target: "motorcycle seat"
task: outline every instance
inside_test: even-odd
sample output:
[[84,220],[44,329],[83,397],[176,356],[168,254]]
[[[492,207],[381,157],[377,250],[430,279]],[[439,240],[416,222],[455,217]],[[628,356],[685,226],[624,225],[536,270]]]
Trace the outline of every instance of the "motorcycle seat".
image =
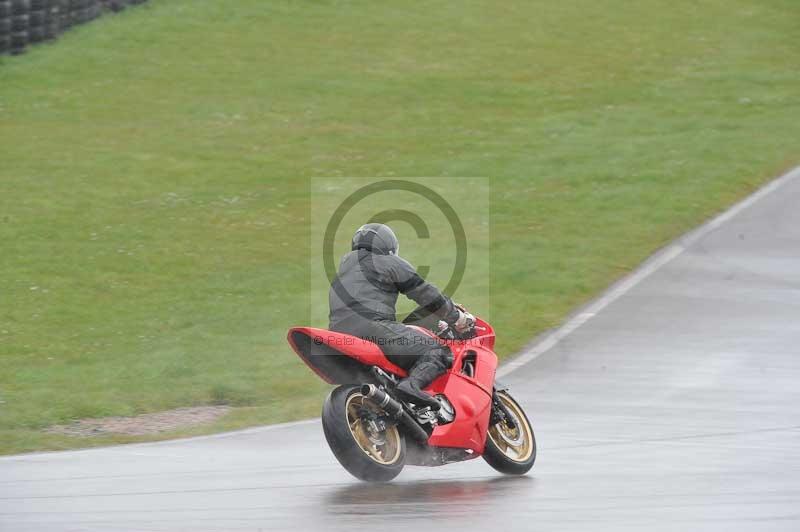
[[311,338],[315,346],[326,346],[365,365],[378,367],[401,378],[407,376],[407,371],[392,363],[383,353],[376,343],[348,334],[322,329],[307,327],[298,327],[290,330],[290,339],[294,335],[300,334]]

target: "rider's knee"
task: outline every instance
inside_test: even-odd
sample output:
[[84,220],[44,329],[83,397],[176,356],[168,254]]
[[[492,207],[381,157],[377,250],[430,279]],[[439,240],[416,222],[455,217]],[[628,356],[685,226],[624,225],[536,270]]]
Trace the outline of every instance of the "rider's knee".
[[454,359],[453,355],[450,349],[444,345],[440,347],[436,347],[430,350],[423,358],[435,364],[440,367],[442,371],[444,371],[452,367]]
[[451,350],[447,346],[442,348],[443,353],[442,358],[443,356],[443,361],[445,365],[445,369],[449,369],[452,368],[454,361],[454,356]]

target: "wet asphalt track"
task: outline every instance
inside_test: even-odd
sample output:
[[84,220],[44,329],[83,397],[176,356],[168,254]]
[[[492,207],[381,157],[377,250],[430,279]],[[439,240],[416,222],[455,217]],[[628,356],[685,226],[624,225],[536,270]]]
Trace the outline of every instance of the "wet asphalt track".
[[501,478],[481,460],[434,469],[408,468],[390,485],[364,485],[350,478],[328,451],[318,422],[306,422],[191,440],[0,459],[0,531],[322,530],[548,530],[591,531],[648,530],[800,530],[800,172],[796,172],[746,208],[695,233],[651,261],[649,277],[618,286],[611,296],[578,314],[565,330],[585,321],[551,349],[505,377],[531,416],[539,441],[539,457],[532,473],[522,478]]

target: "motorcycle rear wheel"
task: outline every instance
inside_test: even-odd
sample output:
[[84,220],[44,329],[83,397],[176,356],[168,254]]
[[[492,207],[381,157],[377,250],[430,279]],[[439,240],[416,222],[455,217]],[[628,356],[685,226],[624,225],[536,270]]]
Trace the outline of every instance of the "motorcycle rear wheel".
[[365,410],[380,415],[384,412],[363,397],[359,386],[348,386],[344,385],[336,388],[329,394],[324,404],[322,414],[322,424],[326,439],[334,455],[342,466],[355,477],[361,480],[371,482],[385,482],[393,479],[401,472],[405,464],[406,446],[404,436],[394,424],[381,431],[370,426],[363,418],[360,411]]
[[499,472],[511,475],[523,475],[531,469],[535,461],[536,455],[536,443],[534,433],[529,420],[520,405],[505,391],[500,391],[496,394],[513,418],[515,427],[511,428],[503,421],[489,427],[483,457],[486,462]]

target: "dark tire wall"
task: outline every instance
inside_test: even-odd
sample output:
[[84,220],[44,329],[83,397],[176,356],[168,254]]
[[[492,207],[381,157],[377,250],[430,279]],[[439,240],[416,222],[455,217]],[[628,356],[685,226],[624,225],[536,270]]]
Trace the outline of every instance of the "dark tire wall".
[[524,475],[532,468],[535,461],[537,452],[535,436],[530,422],[524,411],[513,397],[505,391],[497,392],[503,395],[510,401],[516,405],[522,417],[521,421],[529,427],[531,438],[532,451],[530,456],[526,460],[521,462],[510,459],[503,452],[492,440],[490,437],[487,437],[484,452],[482,456],[485,461],[496,470],[504,474],[513,475]]
[[356,478],[369,482],[388,482],[397,476],[402,470],[404,466],[406,451],[405,439],[401,436],[400,449],[400,458],[392,464],[386,465],[375,462],[357,445],[347,424],[346,413],[346,406],[347,400],[351,395],[360,393],[360,386],[342,385],[331,391],[324,403],[321,419],[324,434],[330,448],[336,458],[345,469]]
[[73,26],[91,21],[106,13],[114,13],[119,12],[130,6],[144,3],[148,0],[0,0],[0,55],[9,53],[15,55],[24,53],[28,47],[46,41],[51,41]]

